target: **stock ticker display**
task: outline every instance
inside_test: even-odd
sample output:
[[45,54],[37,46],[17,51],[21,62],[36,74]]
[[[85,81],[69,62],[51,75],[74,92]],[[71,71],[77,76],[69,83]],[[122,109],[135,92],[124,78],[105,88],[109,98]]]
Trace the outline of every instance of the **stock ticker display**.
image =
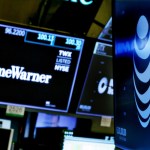
[[15,104],[30,108],[47,110],[67,112],[70,102],[75,82],[80,60],[84,43],[84,39],[56,33],[40,29],[4,22],[0,22],[0,82],[0,104],[5,105],[11,105]]

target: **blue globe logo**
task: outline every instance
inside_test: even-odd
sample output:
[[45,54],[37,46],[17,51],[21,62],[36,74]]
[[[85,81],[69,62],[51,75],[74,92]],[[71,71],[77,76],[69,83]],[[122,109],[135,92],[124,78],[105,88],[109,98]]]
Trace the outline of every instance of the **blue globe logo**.
[[150,44],[149,25],[147,19],[143,14],[139,19],[137,25],[136,31],[136,35],[134,41],[134,51],[135,49],[133,56],[133,65],[134,67],[133,80],[135,92],[134,91],[135,102],[138,113],[138,119],[142,127],[145,128],[149,125],[150,119],[150,88],[149,84],[150,76],[150,63],[149,59],[150,53]]

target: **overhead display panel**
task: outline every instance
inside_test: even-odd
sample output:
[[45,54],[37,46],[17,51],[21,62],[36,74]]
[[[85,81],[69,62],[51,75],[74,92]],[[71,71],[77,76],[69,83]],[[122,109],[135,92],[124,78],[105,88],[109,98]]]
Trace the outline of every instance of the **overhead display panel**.
[[113,32],[114,34],[115,58],[114,65],[115,97],[115,145],[122,149],[139,149],[137,150],[145,149],[145,150],[150,148],[150,144],[149,140],[150,134],[150,81],[150,54],[149,56],[150,50],[150,13],[149,9],[150,1],[146,0],[135,0],[131,1],[127,0],[115,0],[114,24]]
[[96,42],[91,61],[88,71],[85,81],[80,98],[80,99],[76,112],[77,114],[95,116],[109,116],[113,117],[113,84],[112,55],[112,45],[101,42]]
[[5,22],[0,22],[0,87],[0,105],[20,105],[29,108],[43,110],[58,111],[67,112],[71,99],[80,60],[84,43],[84,39],[65,35],[38,29]]

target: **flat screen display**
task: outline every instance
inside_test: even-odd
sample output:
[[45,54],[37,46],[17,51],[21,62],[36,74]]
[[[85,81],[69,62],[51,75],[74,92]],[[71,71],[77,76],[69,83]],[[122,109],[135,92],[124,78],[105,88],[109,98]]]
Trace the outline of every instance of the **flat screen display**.
[[69,116],[57,115],[48,114],[39,112],[37,118],[35,127],[37,128],[40,127],[65,127],[69,130],[73,130],[76,126],[76,124],[77,118]]
[[47,110],[67,112],[71,99],[81,56],[84,43],[84,39],[56,33],[40,29],[31,28],[15,24],[3,22],[0,22],[0,92],[0,105],[20,105],[27,108],[32,108],[42,110]]
[[109,116],[113,116],[113,82],[112,63],[112,45],[101,42],[96,42],[91,60],[85,81],[80,98],[78,106],[76,112],[78,114],[88,115],[95,116],[102,116],[104,115]]
[[150,122],[149,124],[150,116],[150,91],[149,93],[150,85],[150,75],[149,71],[150,59],[150,34],[149,30],[150,20],[150,13],[149,8],[150,2],[147,0],[135,0],[131,1],[127,0],[115,0],[115,6],[114,27],[114,32],[115,42],[114,40],[115,50],[114,76],[115,86],[115,142],[117,147],[124,149],[149,149],[150,147],[149,137],[150,133]]
[[12,148],[13,137],[14,133],[14,129],[8,129],[0,128],[0,146],[2,150],[11,150]]
[[97,139],[99,138],[94,138],[80,137],[69,135],[65,135],[63,145],[63,150],[71,150],[69,149],[74,150],[115,150],[115,146],[113,136],[112,139],[106,139],[108,138],[104,139],[106,138],[103,139],[101,138]]

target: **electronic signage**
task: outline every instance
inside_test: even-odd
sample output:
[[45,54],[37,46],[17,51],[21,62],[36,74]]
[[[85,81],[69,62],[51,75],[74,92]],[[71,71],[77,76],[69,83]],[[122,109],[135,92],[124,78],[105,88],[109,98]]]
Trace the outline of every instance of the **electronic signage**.
[[149,72],[150,60],[150,34],[149,30],[150,24],[150,17],[149,6],[150,2],[146,0],[135,0],[131,1],[127,0],[115,0],[114,18],[114,25],[113,27],[115,40],[114,41],[115,52],[114,65],[114,81],[115,93],[114,91],[115,99],[115,143],[118,148],[125,149],[129,149],[146,150],[150,148],[150,144],[149,140],[150,134],[150,91],[150,82],[149,80],[150,76]]
[[112,59],[112,45],[101,42],[96,42],[91,60],[91,61],[87,74],[83,88],[81,94],[78,106],[76,112],[78,114],[96,116],[112,116],[113,118],[113,73],[112,66],[113,68]]
[[84,39],[82,38],[74,37],[62,34],[51,32],[47,30],[9,23],[4,22],[0,22],[0,92],[0,105],[19,105],[28,108],[43,110],[58,111],[67,112],[69,107],[75,83],[81,56],[84,43]]

